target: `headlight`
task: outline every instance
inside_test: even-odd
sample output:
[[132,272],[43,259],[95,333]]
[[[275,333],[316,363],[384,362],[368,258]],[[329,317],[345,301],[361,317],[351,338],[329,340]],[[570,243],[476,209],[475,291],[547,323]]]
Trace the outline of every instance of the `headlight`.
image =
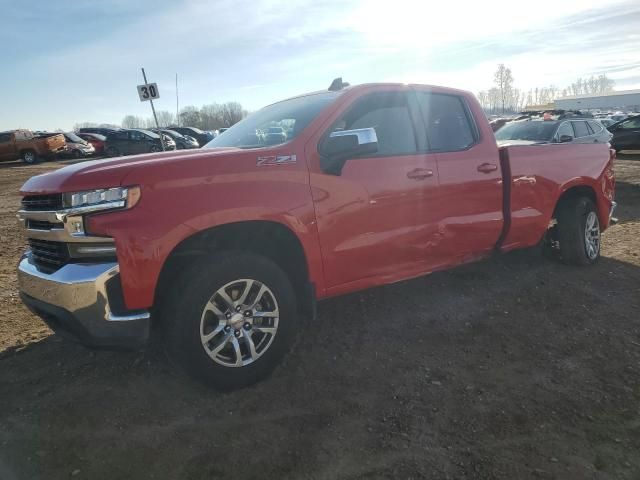
[[137,204],[140,198],[140,187],[135,186],[131,187],[119,187],[78,192],[64,194],[64,207],[75,209],[98,210],[103,210],[115,208],[131,208]]

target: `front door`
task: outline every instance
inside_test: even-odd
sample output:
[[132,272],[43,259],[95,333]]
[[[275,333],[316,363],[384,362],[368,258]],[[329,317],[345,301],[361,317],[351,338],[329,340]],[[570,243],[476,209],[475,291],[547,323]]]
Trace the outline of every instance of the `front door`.
[[635,117],[621,123],[615,131],[614,136],[613,143],[616,149],[635,149],[640,148],[640,117]]
[[[438,200],[438,239],[434,251],[441,259],[444,264],[452,264],[467,260],[492,250],[501,234],[503,224],[502,201],[502,180],[498,148],[488,127],[482,133],[473,120],[474,116],[483,115],[482,111],[473,112],[461,96],[417,89],[416,93],[424,119],[430,151],[437,154],[437,167],[439,178]],[[490,137],[481,142],[481,132],[484,137]]]
[[318,171],[316,151],[312,156],[311,184],[323,258],[325,281],[330,293],[339,293],[339,286],[359,281],[371,284],[384,283],[417,274],[424,270],[428,259],[432,209],[430,204],[437,188],[436,156],[421,153],[414,120],[418,109],[409,108],[407,89],[374,93],[355,100],[332,124],[325,137],[333,131],[374,127],[378,141],[378,153],[347,160],[339,176]]

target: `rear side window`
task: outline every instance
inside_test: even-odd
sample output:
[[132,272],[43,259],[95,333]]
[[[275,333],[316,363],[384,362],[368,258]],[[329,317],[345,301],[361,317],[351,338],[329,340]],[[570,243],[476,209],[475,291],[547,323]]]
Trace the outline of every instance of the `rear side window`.
[[464,150],[475,144],[478,138],[476,131],[471,121],[470,115],[462,98],[458,96],[425,92],[416,92],[417,97],[425,123],[430,150],[443,152]]
[[575,131],[575,135],[577,138],[591,135],[591,134],[588,127],[586,122],[584,121],[574,121],[576,122],[572,122]]
[[9,142],[11,139],[11,134],[7,133],[0,133],[0,143],[2,143]]
[[347,130],[366,128],[374,128],[376,132],[378,141],[378,152],[376,156],[387,156],[413,154],[417,152],[417,146],[413,123],[411,119],[405,92],[385,92],[372,94],[364,97],[355,103],[342,118],[334,124],[332,131]]
[[601,132],[602,131],[604,127],[600,124],[597,122],[593,121],[589,121],[587,122],[593,132],[593,133],[597,134]]

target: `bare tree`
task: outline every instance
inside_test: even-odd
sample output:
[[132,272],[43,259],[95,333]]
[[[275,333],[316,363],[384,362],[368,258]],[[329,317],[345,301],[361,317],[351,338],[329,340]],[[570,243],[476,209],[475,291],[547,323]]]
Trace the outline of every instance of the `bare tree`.
[[182,109],[180,113],[180,121],[181,125],[185,126],[201,128],[201,120],[200,111],[194,106],[187,106]]
[[[160,127],[167,127],[176,123],[175,114],[168,111],[157,111],[156,115],[158,119],[158,123]],[[155,128],[155,123],[154,126]]]
[[129,115],[125,116],[122,122],[122,127],[125,128],[140,128],[144,126],[144,121],[142,118],[132,115]]
[[494,82],[500,94],[500,98],[502,111],[504,114],[506,104],[508,99],[511,95],[513,86],[513,77],[510,69],[503,64],[499,64],[496,72],[494,76]]
[[223,119],[225,127],[230,127],[244,118],[245,112],[242,108],[241,104],[237,102],[228,102],[223,105]]
[[483,91],[478,92],[477,97],[479,102],[483,109],[488,110],[488,95],[487,91],[483,90]]

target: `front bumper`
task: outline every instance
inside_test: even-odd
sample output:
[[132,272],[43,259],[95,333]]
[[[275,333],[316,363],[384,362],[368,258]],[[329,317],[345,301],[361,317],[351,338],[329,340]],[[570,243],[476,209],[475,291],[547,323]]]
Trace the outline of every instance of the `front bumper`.
[[85,264],[71,263],[50,274],[41,272],[30,260],[31,253],[27,251],[21,259],[18,268],[18,279],[21,298],[28,308],[43,319],[55,332],[72,338],[88,346],[119,348],[137,348],[145,344],[149,337],[150,325],[150,315],[148,311],[125,311],[119,280],[119,268],[117,263],[111,262]]

